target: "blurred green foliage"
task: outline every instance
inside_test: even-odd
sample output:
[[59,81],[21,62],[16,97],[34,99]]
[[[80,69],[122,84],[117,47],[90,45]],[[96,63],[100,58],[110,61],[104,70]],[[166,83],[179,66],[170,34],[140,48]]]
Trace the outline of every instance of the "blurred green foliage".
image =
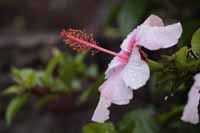
[[83,133],[116,133],[115,129],[112,123],[89,123],[91,124],[87,124],[87,125],[83,127]]
[[153,109],[149,108],[144,108],[146,109],[138,109],[128,112],[116,126],[115,128],[112,123],[102,123],[104,124],[98,123],[91,123],[83,127],[83,133],[148,133],[158,133],[159,129],[153,117],[154,111],[153,113]]
[[182,23],[183,27],[183,34],[179,44],[178,43],[178,47],[188,45],[192,36],[193,32],[199,27],[200,27],[199,6],[200,2],[199,0],[185,1],[181,0],[125,0],[123,1],[117,3],[119,4],[111,5],[110,4],[111,9],[110,14],[107,19],[107,25],[105,26],[105,30],[108,35],[112,37],[115,36],[119,37],[123,36],[124,37],[125,36],[140,24],[146,18],[151,14],[155,14],[164,18],[164,22],[179,21]]
[[[95,64],[87,65],[84,60],[87,55],[86,52],[78,54],[74,57],[68,54],[61,53],[59,50],[54,50],[54,55],[47,65],[47,67],[43,70],[38,70],[27,68],[22,69],[12,68],[12,76],[16,84],[9,87],[2,92],[3,95],[14,95],[14,96],[7,108],[6,115],[6,120],[8,125],[10,125],[17,112],[19,112],[28,100],[30,100],[32,96],[38,96],[38,100],[36,102],[36,107],[40,108],[47,104],[50,101],[56,98],[60,95],[68,95],[74,93],[80,93],[80,97],[77,99],[76,103],[78,103],[77,106],[86,102],[90,96],[93,96],[97,94],[97,89],[99,85],[103,80],[103,76],[98,77],[99,74],[97,66]],[[82,87],[84,81],[90,82],[86,85],[87,89]],[[92,81],[94,83],[89,83]]]
[[24,94],[20,96],[17,96],[14,98],[12,100],[9,104],[7,108],[6,115],[6,121],[9,126],[12,122],[16,114],[24,105],[28,100],[30,98],[30,94],[26,93],[28,94]]
[[122,6],[118,16],[118,21],[120,32],[124,36],[125,36],[135,28],[141,20],[145,13],[147,6],[148,0],[126,0]]
[[152,133],[158,133],[158,129],[159,129],[157,124],[156,124],[154,119],[153,118],[153,113],[154,113],[152,109],[150,108],[146,108],[148,109],[137,109],[130,112],[125,115],[122,119],[119,124],[119,133],[147,133],[145,132]]

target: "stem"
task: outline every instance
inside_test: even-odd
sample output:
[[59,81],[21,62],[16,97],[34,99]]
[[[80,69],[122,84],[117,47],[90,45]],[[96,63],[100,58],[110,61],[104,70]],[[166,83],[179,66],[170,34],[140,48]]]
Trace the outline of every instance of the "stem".
[[117,56],[123,59],[127,60],[129,58],[126,56],[124,56],[113,51],[100,47],[96,45],[90,43],[83,40],[81,40],[75,37],[68,35],[67,34],[67,38],[71,39],[72,40],[80,43],[89,46],[87,47],[91,47],[98,50],[106,53],[114,56]]

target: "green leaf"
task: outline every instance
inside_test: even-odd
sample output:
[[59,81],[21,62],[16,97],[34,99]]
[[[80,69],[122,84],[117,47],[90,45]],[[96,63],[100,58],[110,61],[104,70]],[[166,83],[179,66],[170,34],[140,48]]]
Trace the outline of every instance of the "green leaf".
[[115,129],[112,123],[89,123],[91,124],[87,124],[87,125],[83,127],[83,133],[116,133]]
[[160,71],[163,67],[164,66],[160,63],[153,60],[148,59],[148,64],[150,67],[151,71],[156,72],[156,71]]
[[25,88],[30,89],[28,88],[32,88],[37,84],[37,80],[38,81],[36,72],[32,69],[26,68],[28,69],[20,69],[22,70],[14,68],[13,70],[12,68],[12,74],[16,82],[21,85]]
[[153,118],[153,113],[152,109],[139,109],[135,110],[126,114],[123,118],[121,122],[120,120],[119,127],[119,133],[158,133],[159,131],[159,129]]
[[65,83],[64,85],[63,81],[57,78],[57,79],[52,80],[51,84],[50,88],[51,86],[50,90],[51,88],[51,92],[61,93],[65,94],[71,92],[72,91],[71,88],[69,88]]
[[180,106],[181,105],[176,105],[176,106],[171,109],[171,110],[164,113],[162,113],[159,115],[158,115],[157,119],[159,122],[160,123],[164,123],[168,121],[170,119],[180,114],[181,113],[182,113],[184,107],[182,105]]
[[86,66],[84,62],[85,57],[87,56],[87,52],[82,52],[78,54],[77,53],[76,57],[75,57],[73,62],[76,67],[75,66],[77,73],[84,73],[82,72],[86,71]]
[[20,86],[15,85],[11,86],[4,90],[2,93],[4,95],[17,94],[18,95],[24,92],[24,88],[21,86]]
[[44,75],[43,79],[45,83],[48,83],[52,76],[55,68],[59,62],[63,55],[62,55],[60,51],[56,50],[55,53],[54,57],[50,60],[44,73]]
[[147,5],[148,0],[126,0],[119,14],[118,19],[119,26],[122,34],[123,35],[125,36],[135,28],[140,22],[145,13]]
[[200,55],[200,28],[193,34],[191,42],[192,48],[193,51],[198,55]]
[[6,111],[6,121],[7,125],[10,125],[11,124],[13,120],[16,115],[16,113],[20,111],[20,110],[25,104],[28,100],[30,96],[30,94],[23,94],[25,95],[18,96],[12,99],[12,100],[9,104]]
[[70,86],[71,82],[76,75],[77,66],[75,62],[71,56],[69,55],[65,55],[67,56],[63,56],[62,60],[59,65],[60,65],[59,70],[58,68],[59,73],[58,78],[59,76],[59,79],[63,81],[66,85]]
[[183,66],[186,65],[187,61],[187,54],[188,50],[186,46],[184,47],[183,47],[175,54],[176,58],[175,60],[177,64],[178,62],[178,66],[179,65]]
[[188,63],[186,65],[189,70],[194,72],[195,71],[199,71],[200,67],[200,60],[195,60],[191,61]]
[[183,21],[182,20],[182,24],[184,28],[183,27],[183,32],[179,42],[179,44],[182,44],[177,46],[183,46],[183,45],[185,46],[191,43],[191,40],[192,36],[196,30],[197,29],[199,28],[200,24],[200,20],[199,18],[197,19],[187,19]]
[[153,73],[150,80],[150,84],[151,90],[154,95],[160,95],[164,93],[164,94],[169,93],[172,91],[173,91],[174,88],[177,83],[180,83],[174,79],[176,79],[175,75],[176,77],[176,75],[170,73],[156,72],[157,73]]
[[77,54],[75,58],[75,62],[79,64],[80,63],[82,63],[87,55],[87,52],[82,52],[78,54]]

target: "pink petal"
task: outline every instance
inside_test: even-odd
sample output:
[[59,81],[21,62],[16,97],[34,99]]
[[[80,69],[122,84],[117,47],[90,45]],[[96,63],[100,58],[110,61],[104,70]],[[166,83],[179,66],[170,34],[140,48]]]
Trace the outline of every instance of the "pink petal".
[[197,74],[195,77],[195,81],[191,89],[188,94],[188,101],[184,109],[184,111],[182,115],[181,120],[185,121],[186,122],[192,123],[193,124],[197,124],[199,121],[198,108],[200,97],[200,74]]
[[[117,70],[118,72],[118,69],[126,65],[124,64],[127,64],[128,60],[124,60],[124,59],[118,57],[114,57],[111,61],[108,66],[108,68],[105,73],[105,78],[108,79],[111,75],[112,77],[112,73],[113,75]],[[122,51],[120,52],[119,53],[119,54],[127,56],[129,56],[127,52],[123,51]]]
[[[137,28],[127,35],[126,39],[122,42],[121,49],[125,51],[131,52],[132,49],[134,44],[136,43],[135,41],[137,33],[138,29],[139,31],[139,25]],[[150,15],[145,21],[143,24],[143,25],[147,25],[152,27],[153,26],[164,26],[163,22],[161,18],[155,15]]]
[[130,58],[128,63],[125,67],[123,71],[123,77],[122,77],[126,85],[127,86],[133,89],[137,89],[143,86],[144,85],[145,85],[148,80],[150,76],[150,71],[148,66],[146,62],[142,60],[140,55],[139,50],[137,47],[135,47]]
[[122,43],[121,45],[121,49],[124,51],[131,52],[132,48],[135,43],[135,37],[137,33],[137,29],[134,30],[130,33],[129,33]]
[[102,123],[109,119],[110,110],[109,112],[108,108],[111,106],[111,102],[103,97],[101,96],[98,104],[94,113],[92,117],[92,121],[98,122]]
[[122,79],[121,74],[121,72],[123,68],[120,68],[120,69],[108,79],[100,86],[100,89],[101,95],[107,99],[108,99],[113,103],[119,105],[121,105],[128,104],[130,100],[131,99],[133,98],[133,94],[132,90],[127,87]]
[[[197,73],[194,77],[195,82],[196,81],[200,81],[200,73]],[[199,84],[200,84],[200,83],[199,82]]]
[[152,50],[156,50],[162,48],[167,48],[175,45],[176,43],[177,45],[178,40],[180,37],[182,33],[182,27],[180,23],[176,23],[176,24],[169,25],[164,27],[161,27],[145,25],[145,24],[140,26],[136,36],[136,43],[141,46],[143,46],[148,49]]
[[164,26],[164,24],[161,18],[158,16],[151,14],[153,15],[151,15],[145,20],[143,24],[151,26],[156,26],[160,27]]

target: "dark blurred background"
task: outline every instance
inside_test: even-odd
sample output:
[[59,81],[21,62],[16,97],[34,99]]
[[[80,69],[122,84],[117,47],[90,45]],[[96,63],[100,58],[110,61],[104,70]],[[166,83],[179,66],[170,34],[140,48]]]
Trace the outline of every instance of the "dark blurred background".
[[[194,31],[200,24],[200,4],[199,0],[126,0],[45,0],[0,0],[0,14],[1,18],[0,25],[0,91],[12,84],[13,82],[9,74],[12,67],[16,67],[20,68],[25,67],[40,69],[44,68],[51,56],[51,48],[58,47],[65,51],[68,47],[63,47],[63,44],[59,36],[60,30],[71,28],[84,29],[85,31],[93,33],[98,42],[104,47],[111,49],[118,50],[123,37],[152,13],[160,16],[164,19],[165,23],[170,23],[180,21],[182,22],[184,29],[184,33],[180,45],[185,45],[189,43],[191,36]],[[4,118],[5,109],[10,98],[6,97],[0,97],[0,133],[58,133],[77,133],[81,132],[81,127],[85,124],[89,122],[94,108],[64,113],[41,112],[33,108],[30,103],[18,116],[14,122],[10,127],[6,126]],[[103,53],[102,55],[97,54],[93,58],[91,62],[97,62],[101,72],[103,71],[111,57],[105,57]]]

